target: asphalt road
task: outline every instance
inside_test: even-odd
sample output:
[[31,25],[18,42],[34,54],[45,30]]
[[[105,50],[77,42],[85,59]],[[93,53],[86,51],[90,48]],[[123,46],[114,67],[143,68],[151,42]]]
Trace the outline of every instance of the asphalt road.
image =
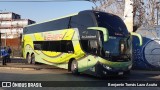
[[104,79],[96,77],[89,75],[83,74],[76,76],[78,75],[73,75],[69,72],[67,70],[61,69],[56,69],[58,68],[52,69],[35,70],[28,70],[12,69],[6,69],[0,68],[0,81],[96,81],[109,80],[113,80],[113,81],[117,80],[128,81],[135,80],[139,80],[141,81],[146,80],[150,81],[159,80],[160,82],[160,71],[141,71],[141,70],[139,71],[135,70],[131,71],[131,75],[127,77],[109,77]]
[[[134,80],[143,81],[147,80],[150,81],[159,80],[160,82],[160,72],[158,71],[132,71],[130,76],[128,77],[110,77],[103,79],[88,75],[84,74],[82,74],[78,76],[73,75],[66,70],[62,69],[53,69],[33,70],[29,70],[11,69],[4,69],[0,68],[0,81],[93,81],[93,84],[96,81],[108,81],[106,80],[115,81],[130,81]],[[142,87],[116,87],[118,88],[110,87],[56,87],[52,88],[30,88],[34,90],[36,89],[41,90],[45,89],[50,90],[76,90],[98,90],[96,89],[105,90],[107,89],[112,90],[125,90],[123,89],[129,90],[127,89],[134,90],[136,89],[141,90],[160,90],[160,88],[158,87],[153,88],[151,87],[146,87],[148,88]],[[17,89],[21,90],[23,89],[22,88],[1,88],[0,90],[13,90],[13,89],[17,90]],[[28,88],[23,88],[24,89],[28,89],[31,90]]]
[[[82,81],[86,82],[88,81],[92,81],[92,83],[96,83],[96,81],[135,81],[133,80],[142,81],[160,81],[160,71],[149,71],[135,70],[131,71],[131,75],[128,77],[110,77],[103,79],[88,75],[84,74],[78,75],[80,76],[73,75],[69,72],[67,70],[55,68],[49,69],[42,69],[38,70],[26,69],[25,70],[16,68],[12,69],[8,68],[4,68],[0,67],[0,81],[38,81],[36,82],[41,81]],[[160,88],[158,87],[122,87],[86,87],[54,87],[50,88],[23,88],[24,89],[35,90],[35,89],[40,90],[76,90],[112,90],[132,90],[160,90]],[[22,88],[0,88],[0,90],[13,90],[13,89],[17,90],[21,90],[23,89]]]

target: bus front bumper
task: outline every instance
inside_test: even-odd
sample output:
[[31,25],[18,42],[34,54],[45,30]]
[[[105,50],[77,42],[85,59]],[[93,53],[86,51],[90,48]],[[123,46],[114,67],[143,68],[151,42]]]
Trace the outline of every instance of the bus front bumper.
[[121,68],[113,68],[99,62],[94,66],[92,67],[88,70],[86,71],[89,73],[93,75],[100,76],[100,77],[103,76],[101,77],[108,76],[116,76],[125,75],[129,75],[131,67],[132,67],[132,65],[126,66],[125,68],[125,66]]

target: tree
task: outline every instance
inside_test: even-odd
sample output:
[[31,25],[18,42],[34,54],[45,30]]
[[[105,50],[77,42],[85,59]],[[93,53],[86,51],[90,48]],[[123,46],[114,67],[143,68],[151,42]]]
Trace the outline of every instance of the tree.
[[144,3],[142,0],[133,0],[134,4],[133,2],[133,30],[134,32],[140,27],[143,25],[143,21],[145,21],[145,14],[144,16],[145,12]]
[[121,0],[121,3],[120,0],[119,1],[118,3],[118,0],[90,0],[97,6],[93,7],[93,10],[95,10],[107,12],[118,15],[119,16],[122,18],[123,18],[124,6],[124,2],[125,1]]
[[148,27],[146,26],[150,26],[154,27],[152,26],[157,25],[159,24],[156,22],[158,20],[157,16],[158,14],[157,12],[159,11],[157,11],[160,6],[159,6],[157,2],[159,2],[160,0],[134,0],[134,6],[133,4],[134,10],[133,14],[134,12],[133,18],[134,16],[134,30],[136,30],[141,26]]
[[[160,6],[159,4],[160,0],[133,0],[133,31],[136,31],[139,27],[144,26],[152,26],[158,23],[156,23],[156,22],[158,18],[155,17],[159,14],[157,13],[156,12]],[[96,6],[92,8],[95,10],[107,12],[115,14],[119,16],[123,19],[124,19],[124,12],[125,4],[125,0],[91,0]]]

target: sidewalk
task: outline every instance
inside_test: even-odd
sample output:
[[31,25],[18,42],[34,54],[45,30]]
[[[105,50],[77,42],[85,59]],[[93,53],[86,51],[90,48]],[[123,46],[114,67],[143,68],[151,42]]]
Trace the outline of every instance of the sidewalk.
[[32,65],[34,64],[28,64],[27,61],[21,58],[11,58],[11,63],[5,63],[8,65],[2,65],[2,60],[0,60],[0,69],[15,69],[28,70],[36,70],[49,69],[56,69],[58,68],[53,66],[41,64]]

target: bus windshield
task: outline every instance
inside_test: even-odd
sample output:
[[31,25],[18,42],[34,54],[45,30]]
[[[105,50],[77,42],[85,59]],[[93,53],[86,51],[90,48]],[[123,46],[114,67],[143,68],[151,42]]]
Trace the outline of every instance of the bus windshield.
[[106,54],[101,57],[106,57],[110,59],[108,60],[117,61],[123,61],[130,60],[131,54],[131,39],[129,35],[129,33],[124,23],[121,18],[115,15],[110,14],[102,12],[95,12],[95,14],[98,26],[100,27],[104,27],[108,30],[109,36],[109,40],[107,42],[103,42],[103,47],[102,45],[103,51],[101,51],[105,53]]
[[[130,60],[131,56],[131,37],[129,36],[124,38],[120,37],[110,37],[109,41],[103,43],[103,49],[105,53],[105,57],[111,57],[109,58],[114,61],[121,60],[119,61],[124,60],[126,60],[124,61],[129,60]],[[107,54],[109,55],[106,55]]]
[[123,36],[121,37],[128,35],[128,31],[124,23],[121,18],[115,15],[110,14],[102,12],[95,12],[95,14],[98,26],[100,27],[104,27],[108,29],[109,33],[109,36]]

